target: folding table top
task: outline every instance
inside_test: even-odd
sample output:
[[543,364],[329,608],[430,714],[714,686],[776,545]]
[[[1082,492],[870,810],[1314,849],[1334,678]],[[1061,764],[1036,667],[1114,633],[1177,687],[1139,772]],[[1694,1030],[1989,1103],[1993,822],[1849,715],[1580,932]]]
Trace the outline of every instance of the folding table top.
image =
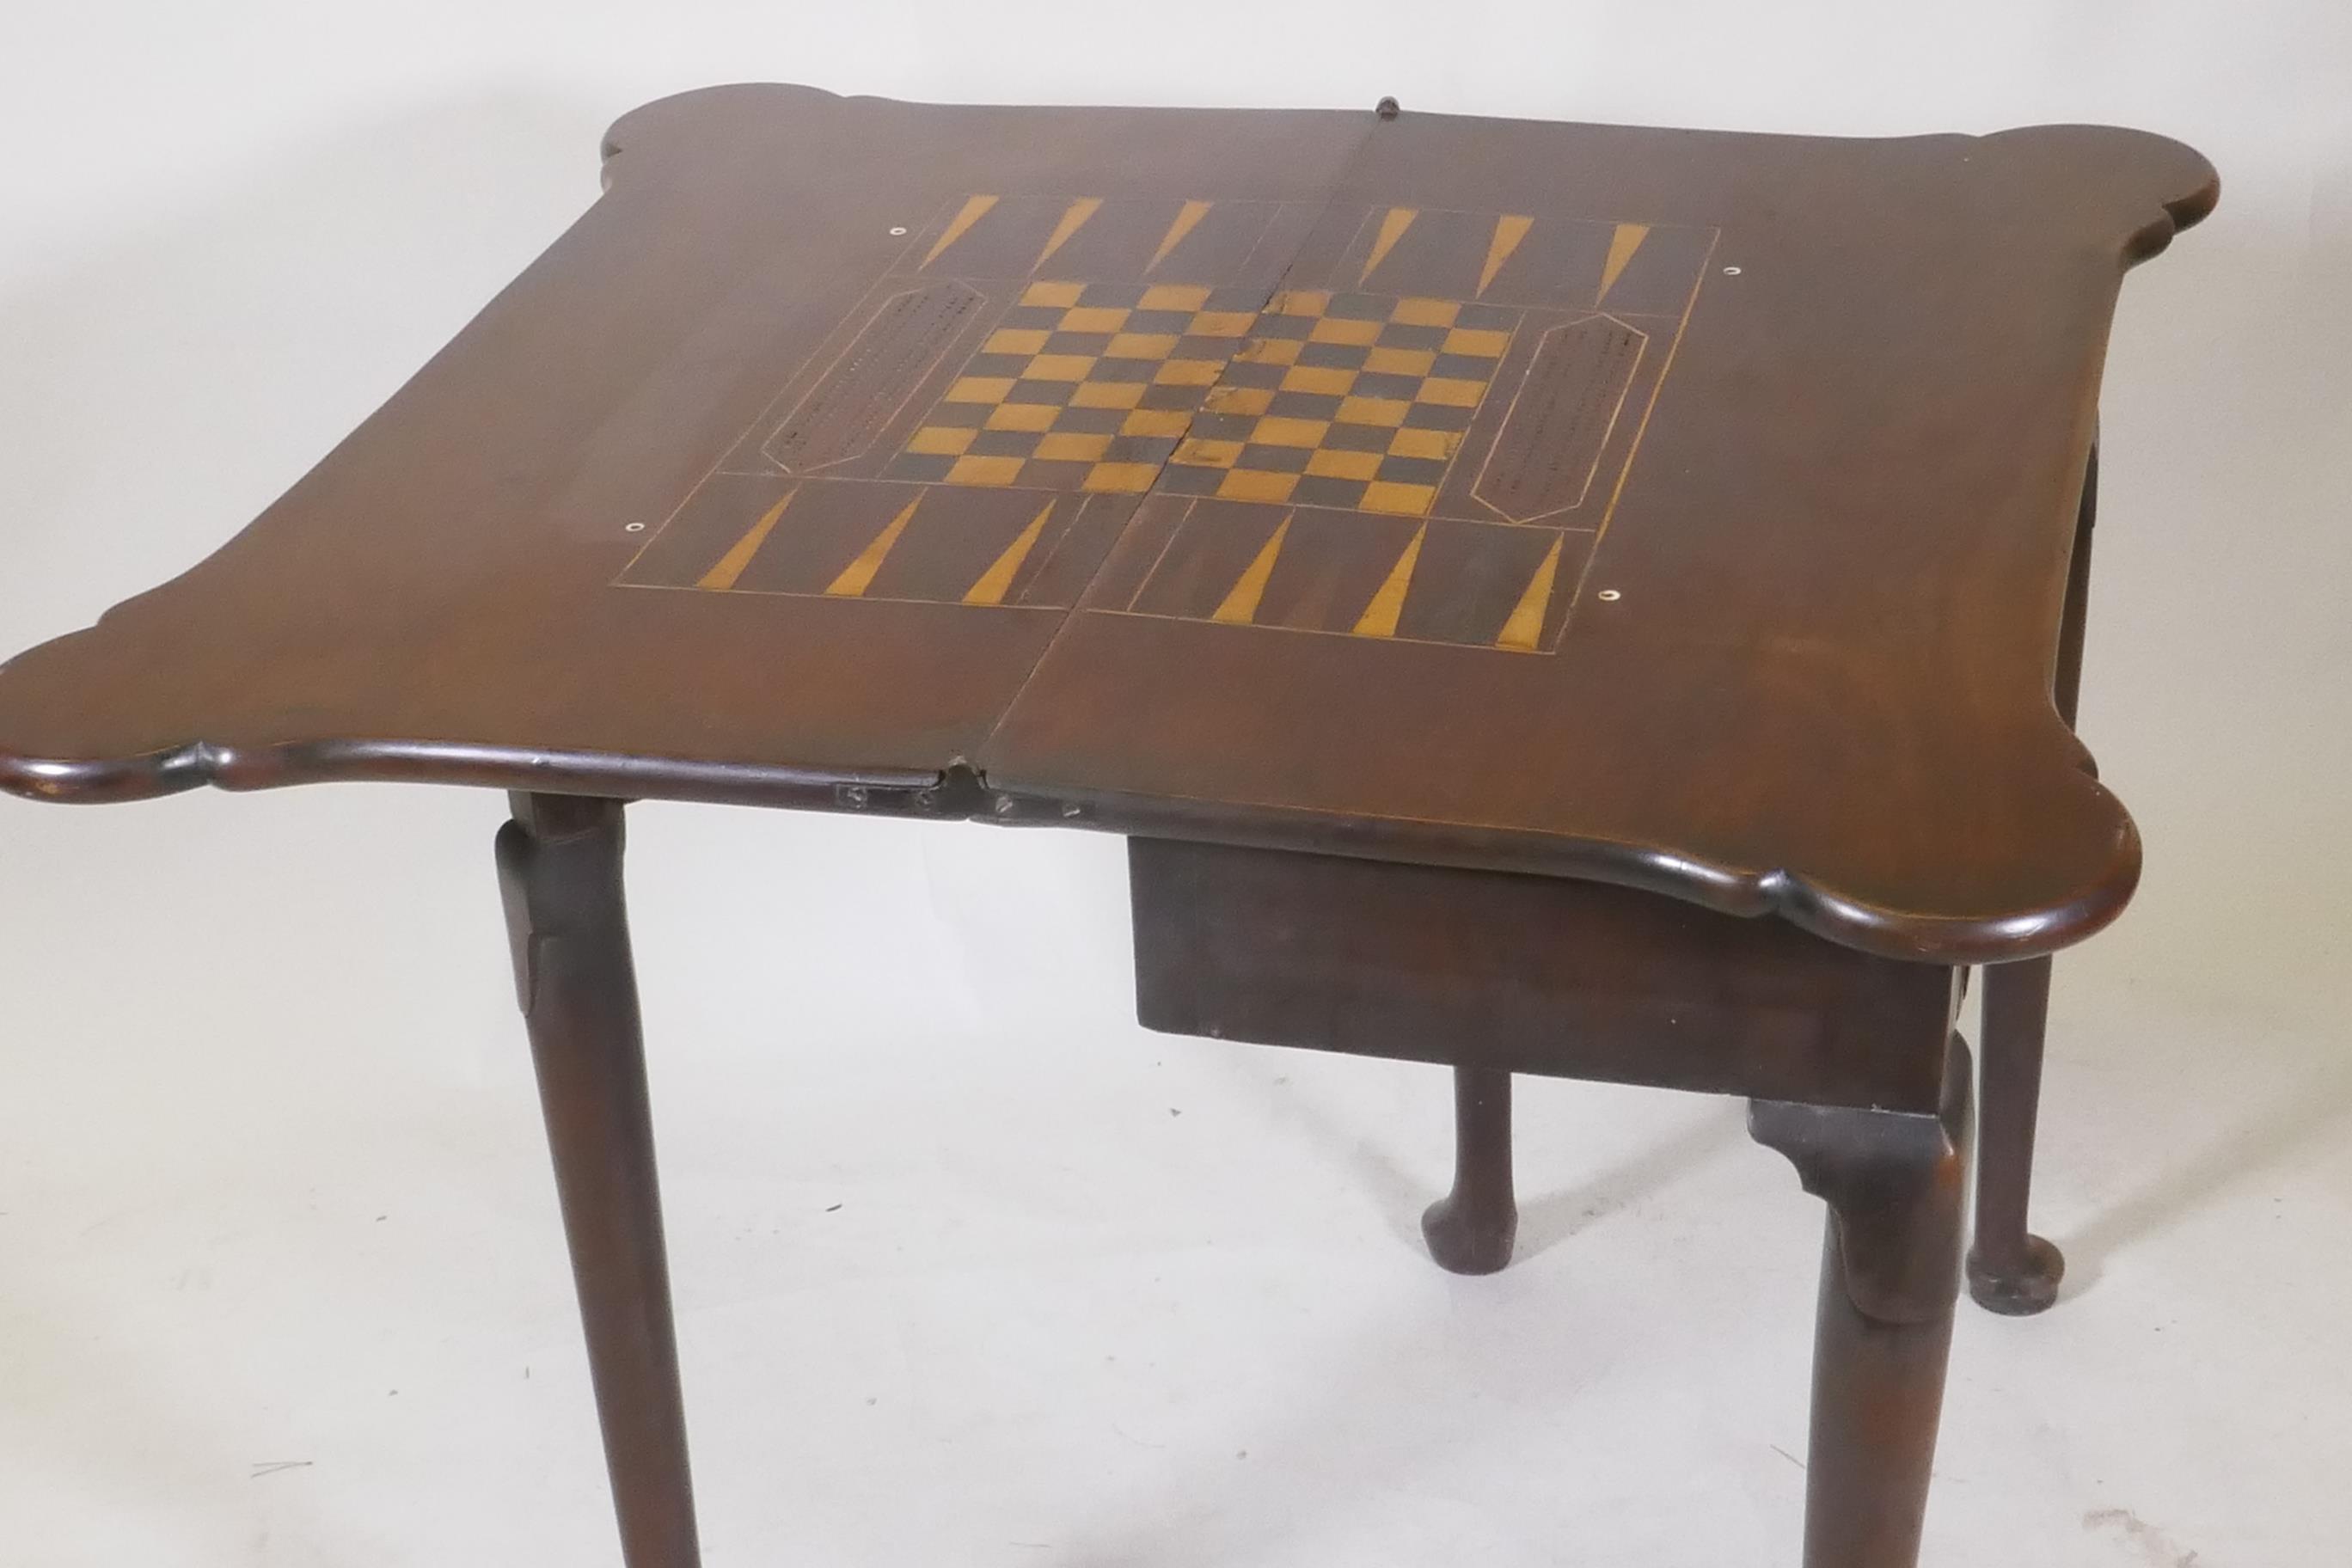
[[2137,836],[2051,703],[2051,678],[2107,326],[2123,270],[2210,209],[2215,175],[2193,151],[2151,134],[2080,126],[1879,141],[1745,135],[1412,114],[939,107],[751,85],[656,101],[614,128],[602,200],[404,388],[247,530],[188,574],[0,668],[0,784],[32,796],[119,800],[187,787],[375,777],[1048,822],[1627,881],[1738,912],[1777,911],[1853,946],[1953,963],[2049,951],[2111,919],[2137,877]]

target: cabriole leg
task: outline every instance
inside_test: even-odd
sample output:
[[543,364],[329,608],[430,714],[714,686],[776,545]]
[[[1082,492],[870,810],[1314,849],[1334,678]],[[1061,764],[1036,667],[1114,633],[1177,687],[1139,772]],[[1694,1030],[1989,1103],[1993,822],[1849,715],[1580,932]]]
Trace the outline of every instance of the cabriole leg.
[[[2033,1164],[2052,972],[2050,958],[1986,967],[1983,973],[1981,1122],[1974,1244],[1967,1260],[1970,1294],[1982,1307],[2009,1316],[2044,1311],[2055,1302],[2065,1263],[2058,1248],[2028,1230],[2030,1188]],[[2097,496],[2098,450],[2094,443],[2084,479],[2053,680],[2053,703],[2070,727],[2076,722]]]
[[2055,1301],[2065,1262],[2058,1248],[2028,1230],[2028,1214],[2052,966],[2047,957],[1985,969],[1982,1028],[1982,1116],[1974,1245],[1968,1257],[1968,1276],[1971,1297],[1984,1308],[2008,1315],[2027,1315],[2046,1310]]
[[1500,1271],[1512,1258],[1517,1220],[1513,1179],[1510,1072],[1493,1068],[1454,1068],[1456,1165],[1453,1192],[1426,1210],[1422,1222],[1425,1241],[1435,1262],[1451,1272],[1476,1275]]
[[519,794],[497,843],[497,857],[518,985],[538,1078],[627,1568],[696,1568],[699,1562],[635,987],[622,885],[623,808],[619,801]]
[[1948,1047],[1943,1110],[1932,1116],[1759,1101],[1750,1108],[1750,1131],[1795,1163],[1804,1185],[1829,1205],[1816,1339],[1804,1557],[1804,1568],[1916,1568],[1940,1413],[1958,1282],[1971,1089],[1968,1051],[1956,1037]]

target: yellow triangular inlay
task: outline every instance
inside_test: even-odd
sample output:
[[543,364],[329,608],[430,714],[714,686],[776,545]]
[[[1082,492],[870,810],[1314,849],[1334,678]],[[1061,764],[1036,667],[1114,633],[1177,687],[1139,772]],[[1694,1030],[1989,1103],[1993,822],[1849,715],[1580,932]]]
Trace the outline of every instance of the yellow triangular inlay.
[[698,582],[697,587],[710,590],[724,590],[731,588],[748,566],[797,492],[796,489],[788,492],[762,515]]
[[967,232],[996,204],[998,197],[992,195],[978,195],[969,197],[918,267],[918,270],[927,268]]
[[1210,210],[1212,203],[1206,200],[1186,200],[1144,269],[1147,274],[1156,268],[1201,221]]
[[1246,625],[1252,623],[1295,513],[1286,516],[1211,616],[1218,623]]
[[919,493],[875,538],[859,556],[842,571],[824,591],[828,596],[859,596],[865,593],[920,503]]
[[1417,209],[1392,206],[1385,214],[1371,249],[1360,276],[1360,284],[1367,280],[1419,215]]
[[1101,198],[1086,197],[1074,199],[1066,210],[1033,266],[1032,270],[1041,267],[1092,217],[1102,204]]
[[1010,546],[1006,548],[963,597],[965,605],[1002,605],[1026,557],[1041,535],[1043,528],[1054,510],[1050,500]]
[[1531,227],[1533,220],[1529,215],[1504,215],[1498,217],[1477,287],[1477,292],[1482,295],[1496,276]]
[[1426,531],[1426,523],[1418,529],[1352,629],[1358,637],[1389,637],[1394,636]]
[[1536,651],[1552,594],[1565,536],[1558,536],[1528,584],[1496,639],[1495,647],[1529,652]]
[[1650,232],[1650,226],[1643,224],[1619,223],[1614,228],[1595,303],[1599,304],[1607,295]]

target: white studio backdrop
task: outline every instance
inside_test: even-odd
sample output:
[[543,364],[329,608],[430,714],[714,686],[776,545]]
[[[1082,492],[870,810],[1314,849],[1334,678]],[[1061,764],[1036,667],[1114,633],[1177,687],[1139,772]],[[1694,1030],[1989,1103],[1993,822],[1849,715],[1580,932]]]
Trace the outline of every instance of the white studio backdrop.
[[[2083,729],[2148,841],[2147,881],[2122,924],[2059,968],[2039,1216],[2073,1258],[2074,1300],[2030,1326],[1963,1317],[1927,1561],[2217,1568],[2335,1561],[2352,1519],[2340,1392],[2352,1373],[2352,12],[2334,4],[905,5],[221,4],[6,6],[0,44],[0,653],[61,633],[203,557],[328,450],[595,197],[599,133],[635,102],[712,81],[768,78],[908,98],[1417,109],[1856,135],[2110,120],[2189,140],[2222,170],[2220,212],[2127,281],[2112,351]],[[1526,1261],[1496,1281],[1452,1281],[1417,1257],[1412,1216],[1444,1183],[1449,1131],[1442,1072],[1146,1037],[1132,1023],[1122,856],[1117,840],[657,805],[633,812],[631,878],[709,1563],[1794,1563],[1815,1209],[1721,1102],[1562,1084],[1525,1092]],[[0,1563],[461,1565],[614,1561],[586,1386],[488,861],[500,802],[477,793],[352,786],[68,812],[0,803]]]

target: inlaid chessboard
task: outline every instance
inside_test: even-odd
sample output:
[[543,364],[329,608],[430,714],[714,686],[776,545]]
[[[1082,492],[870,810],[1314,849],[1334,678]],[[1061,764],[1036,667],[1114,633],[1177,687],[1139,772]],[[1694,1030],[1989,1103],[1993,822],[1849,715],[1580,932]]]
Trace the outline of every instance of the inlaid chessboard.
[[1230,626],[1446,643],[1529,654],[1556,648],[1583,564],[1619,498],[1697,294],[1715,231],[1684,224],[1205,197],[1021,197],[976,193],[950,204],[920,233],[623,574],[625,585],[1164,616]]
[[2113,919],[2137,876],[2137,837],[2052,701],[2105,344],[2122,275],[2213,205],[2211,166],[2166,138],[2089,125],[1881,139],[1757,135],[1402,112],[919,105],[749,84],[661,100],[611,129],[601,197],[442,352],[233,542],[179,578],[0,668],[0,790],[79,800],[357,777],[1087,825],[1138,835],[1627,881],[1905,958],[1967,964],[2047,952]]

